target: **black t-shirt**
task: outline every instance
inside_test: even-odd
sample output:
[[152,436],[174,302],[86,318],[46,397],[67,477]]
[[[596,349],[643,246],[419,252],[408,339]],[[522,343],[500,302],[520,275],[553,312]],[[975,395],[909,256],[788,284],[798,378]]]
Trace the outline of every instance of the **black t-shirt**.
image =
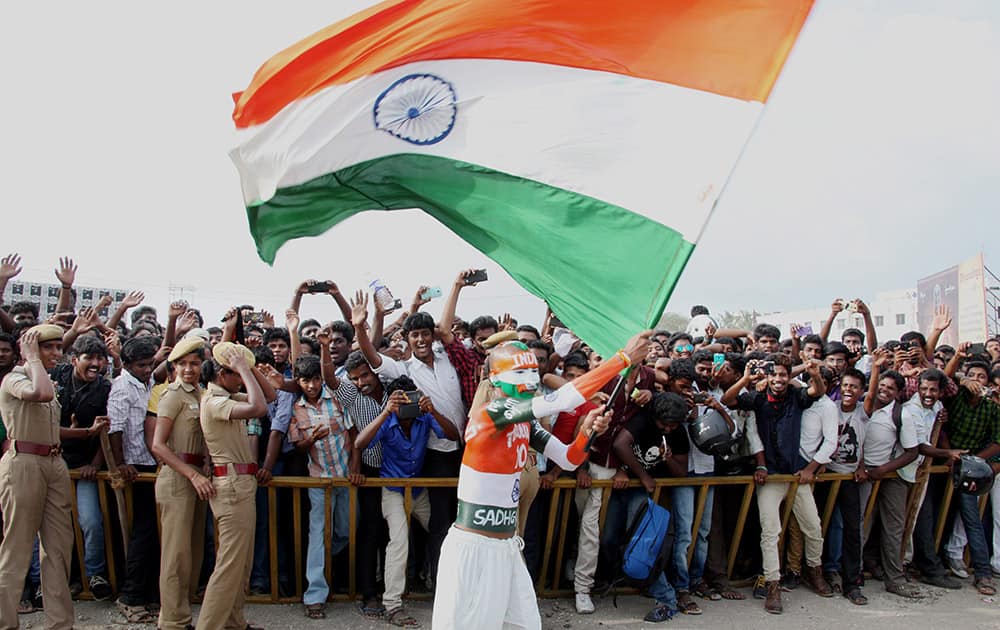
[[[689,453],[690,447],[683,423],[677,423],[674,429],[666,433],[662,432],[650,415],[644,411],[633,416],[624,427],[634,438],[632,446],[633,453],[641,464],[651,476],[669,476],[669,472],[663,464],[662,457],[664,439],[674,455],[684,455]],[[629,477],[635,476],[629,469]]]
[[[50,373],[56,387],[57,396],[61,406],[61,427],[70,427],[74,415],[78,429],[92,426],[96,417],[107,415],[107,402],[112,384],[102,376],[89,384],[75,378],[73,364],[59,364]],[[61,440],[62,455],[70,469],[76,468],[90,464],[96,454],[100,444],[98,436],[89,438]]]

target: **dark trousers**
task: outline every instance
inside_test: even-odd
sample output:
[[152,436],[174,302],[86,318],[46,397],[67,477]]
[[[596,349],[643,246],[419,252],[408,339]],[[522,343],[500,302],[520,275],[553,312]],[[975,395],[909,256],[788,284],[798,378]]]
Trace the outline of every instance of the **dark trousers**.
[[[378,594],[376,577],[379,553],[384,551],[388,535],[387,525],[381,511],[381,487],[360,487],[358,491],[359,517],[357,523],[357,550],[356,554],[358,587],[365,600],[376,599]],[[368,478],[376,478],[380,476],[379,469],[362,463],[361,472]]]
[[[131,606],[150,604],[159,601],[158,587],[160,554],[157,524],[157,509],[155,499],[155,489],[152,483],[137,482],[131,484],[133,510],[132,527],[126,558],[126,572],[121,594],[122,602]],[[156,472],[156,466],[134,466],[138,472]]]
[[[860,486],[857,482],[844,480],[841,484],[836,500],[836,504],[841,514],[843,524],[842,535],[842,552],[840,560],[840,570],[846,590],[847,586],[860,586],[862,582],[861,570],[862,560],[862,536],[863,520],[860,496]],[[817,508],[822,511],[825,507],[831,484],[817,484],[815,491]],[[824,541],[825,554],[830,545],[830,539]]]
[[[427,490],[431,511],[428,528],[427,559],[427,575],[436,576],[441,546],[450,527],[455,521],[457,509],[457,488],[431,488]],[[427,449],[423,470],[423,476],[431,478],[442,478],[457,477],[460,469],[462,451],[444,452]]]
[[916,520],[913,533],[913,563],[923,575],[928,577],[941,576],[945,574],[945,569],[938,555],[934,539],[934,527],[943,486],[941,482],[948,480],[940,479],[941,475],[932,475],[927,485],[926,495]]

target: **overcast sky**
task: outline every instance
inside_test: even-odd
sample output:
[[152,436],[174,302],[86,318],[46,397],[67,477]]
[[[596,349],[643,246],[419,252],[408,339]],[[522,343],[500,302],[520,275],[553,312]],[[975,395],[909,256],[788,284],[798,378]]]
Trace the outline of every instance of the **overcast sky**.
[[[539,321],[544,308],[490,261],[419,211],[362,214],[317,238],[286,243],[271,269],[257,258],[243,208],[237,173],[226,154],[233,142],[231,93],[245,88],[257,67],[276,52],[316,30],[371,3],[357,0],[299,2],[227,1],[158,3],[104,2],[19,3],[6,9],[0,28],[4,96],[0,108],[0,157],[7,227],[0,238],[0,252],[20,252],[26,265],[21,279],[50,281],[58,255],[72,255],[80,266],[78,284],[146,289],[154,306],[166,306],[168,284],[198,287],[193,301],[213,320],[230,304],[248,302],[283,311],[295,284],[307,277],[334,279],[349,290],[378,276],[406,300],[420,282],[448,288],[458,268],[487,266],[491,281],[467,292],[458,312],[466,317],[508,309],[524,321]],[[1000,231],[1000,1],[819,0],[773,93],[764,117],[667,309],[685,312],[692,303],[706,303],[715,311],[753,307],[761,311],[817,306],[843,295],[870,298],[876,291],[914,286],[917,280],[984,250],[987,266],[1000,267],[996,236]],[[327,302],[314,297],[305,303],[305,315],[334,316]]]

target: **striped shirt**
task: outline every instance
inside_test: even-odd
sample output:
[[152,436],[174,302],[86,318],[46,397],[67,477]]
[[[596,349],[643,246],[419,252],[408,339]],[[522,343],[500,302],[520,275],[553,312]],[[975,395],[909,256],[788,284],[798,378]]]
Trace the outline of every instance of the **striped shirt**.
[[[383,394],[380,400],[361,394],[354,384],[345,377],[338,375],[339,385],[334,395],[343,407],[351,422],[360,432],[378,417],[387,403],[389,394],[383,387]],[[372,442],[367,449],[362,451],[361,458],[365,465],[375,468],[382,468],[382,445],[377,442]]]
[[145,421],[152,388],[151,383],[143,383],[136,378],[126,369],[113,381],[107,404],[108,416],[110,420],[109,434],[122,433],[124,464],[156,466],[156,461],[148,449],[145,440]]
[[309,403],[304,396],[300,396],[294,407],[293,417],[289,429],[288,438],[293,442],[299,442],[310,436],[315,428],[324,425],[329,426],[329,435],[315,442],[309,451],[309,472],[311,477],[346,477],[349,472],[349,460],[350,446],[347,442],[348,432],[353,426],[350,419],[343,413],[341,405],[334,397],[331,391],[324,384],[320,397],[315,405]]

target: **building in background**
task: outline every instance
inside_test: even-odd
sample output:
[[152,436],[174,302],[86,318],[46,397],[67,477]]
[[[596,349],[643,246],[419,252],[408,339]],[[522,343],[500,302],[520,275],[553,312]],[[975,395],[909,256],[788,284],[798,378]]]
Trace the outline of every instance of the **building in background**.
[[[60,288],[60,284],[41,283],[14,280],[8,283],[3,296],[4,304],[9,305],[15,302],[29,302],[35,304],[39,307],[40,319],[47,319],[56,313]],[[113,301],[111,305],[100,310],[99,315],[105,319],[111,316],[126,296],[128,291],[124,289],[75,286],[76,294],[76,310],[96,305],[104,295],[110,295]]]

